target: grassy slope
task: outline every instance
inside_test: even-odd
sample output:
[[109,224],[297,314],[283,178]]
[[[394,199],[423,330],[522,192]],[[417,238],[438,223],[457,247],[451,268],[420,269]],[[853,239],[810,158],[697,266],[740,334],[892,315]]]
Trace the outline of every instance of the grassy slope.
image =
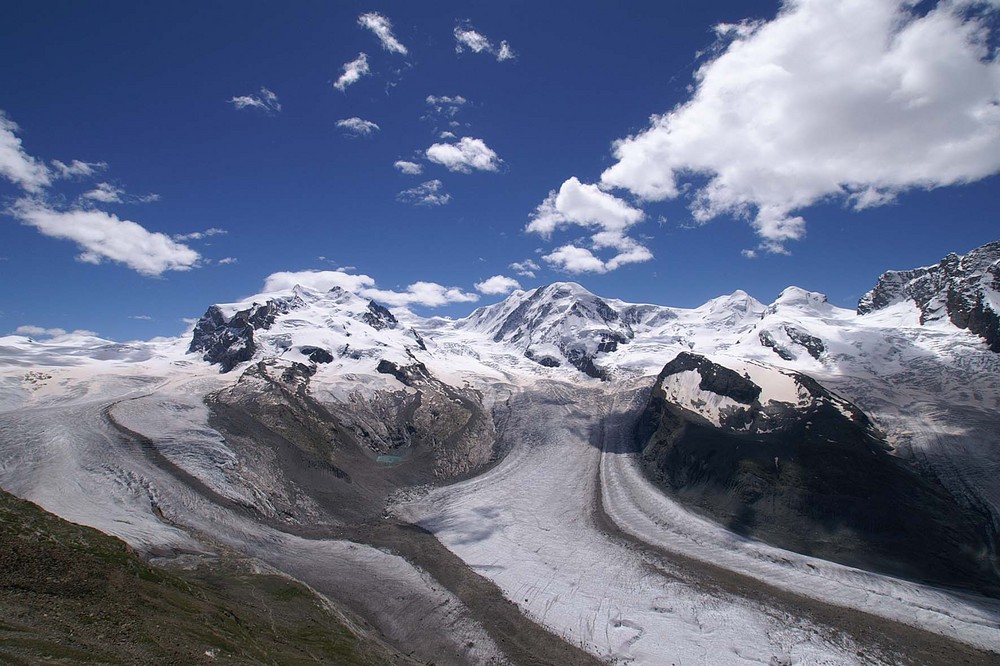
[[58,663],[87,664],[291,664],[306,663],[353,664],[387,664],[407,661],[374,642],[357,636],[307,588],[278,576],[252,573],[246,564],[222,559],[189,571],[172,572],[148,565],[117,538],[63,520],[0,490],[0,662],[15,664]]

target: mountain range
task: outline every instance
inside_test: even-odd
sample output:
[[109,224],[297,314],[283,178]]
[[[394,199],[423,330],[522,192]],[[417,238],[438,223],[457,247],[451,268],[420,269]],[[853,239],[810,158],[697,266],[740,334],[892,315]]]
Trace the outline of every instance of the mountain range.
[[548,663],[700,661],[704,663],[924,663],[991,663],[1000,650],[1000,247],[999,241],[920,269],[886,272],[854,311],[835,307],[821,294],[790,286],[768,305],[739,290],[689,309],[602,298],[569,281],[518,291],[459,320],[417,317],[335,287],[328,291],[301,286],[209,307],[186,337],[123,344],[79,334],[41,341],[22,336],[0,337],[0,487],[60,516],[121,538],[147,558],[212,560],[232,551],[306,584],[404,654],[438,663]]

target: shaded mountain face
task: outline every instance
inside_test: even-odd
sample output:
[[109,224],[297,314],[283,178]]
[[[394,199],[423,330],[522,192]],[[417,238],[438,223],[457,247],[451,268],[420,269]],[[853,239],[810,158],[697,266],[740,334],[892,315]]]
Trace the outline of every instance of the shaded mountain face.
[[636,427],[635,438],[646,476],[671,495],[736,531],[794,551],[907,578],[983,590],[1000,590],[995,571],[996,540],[987,516],[964,510],[933,479],[925,478],[889,454],[881,434],[861,410],[803,374],[726,359],[726,366],[698,354],[681,353],[663,368]]
[[309,384],[316,367],[268,359],[249,366],[234,386],[211,395],[206,401],[212,411],[211,425],[220,432],[239,457],[254,461],[255,486],[264,493],[252,507],[268,519],[307,525],[318,522],[359,522],[379,517],[388,496],[398,488],[445,481],[477,471],[496,459],[496,432],[491,414],[482,404],[480,395],[473,391],[455,388],[434,378],[419,361],[406,366],[384,360],[379,363],[378,372],[397,379],[401,387],[355,394],[343,402],[320,402],[311,395]]
[[905,271],[888,271],[880,277],[875,288],[863,296],[858,305],[858,314],[865,314],[905,300],[913,301],[919,309],[921,323],[938,321],[946,318],[957,327],[966,329],[982,337],[993,352],[1000,352],[1000,242],[993,242],[980,247],[963,256],[951,253],[937,265]]

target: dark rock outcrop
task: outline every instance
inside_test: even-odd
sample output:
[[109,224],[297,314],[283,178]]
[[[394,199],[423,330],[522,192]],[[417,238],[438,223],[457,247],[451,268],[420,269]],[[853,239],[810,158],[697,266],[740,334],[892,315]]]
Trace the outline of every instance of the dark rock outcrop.
[[417,382],[429,380],[431,377],[429,372],[424,364],[420,362],[416,362],[410,365],[403,366],[393,362],[383,359],[378,364],[376,371],[383,374],[388,374],[393,376],[405,385],[410,386]]
[[327,350],[321,348],[310,346],[304,346],[300,348],[300,352],[309,358],[313,363],[320,364],[326,364],[331,362],[334,360],[334,356]]
[[229,372],[239,364],[251,360],[257,348],[254,338],[254,330],[267,329],[272,326],[277,316],[287,313],[297,305],[294,299],[271,299],[262,305],[254,303],[250,308],[236,312],[229,320],[217,305],[210,306],[195,327],[188,353],[202,352],[204,360],[212,364],[219,364],[221,373]]
[[[747,378],[693,354],[683,354],[663,368],[634,432],[642,466],[649,479],[680,501],[737,532],[785,548],[850,565],[932,583],[993,592],[1000,590],[994,554],[998,546],[986,515],[959,504],[935,479],[929,478],[890,454],[881,434],[862,411],[803,374],[790,373],[808,398],[804,404],[759,403],[760,388]],[[744,405],[722,419],[718,426],[670,401],[663,384],[671,375],[688,369],[702,374],[701,390],[728,396]]]
[[665,365],[658,378],[658,385],[662,386],[663,380],[672,375],[687,371],[697,371],[701,377],[699,388],[705,391],[728,397],[740,403],[751,405],[760,397],[761,388],[747,378],[732,370],[717,364],[700,355],[687,352],[681,352],[671,361]]
[[[812,357],[819,360],[826,351],[826,347],[821,339],[792,326],[783,326],[782,329],[791,342],[801,347]],[[791,350],[780,343],[771,332],[766,330],[758,333],[758,337],[762,345],[771,349],[782,359],[788,361],[796,360],[796,356]]]
[[782,359],[788,361],[794,360],[795,356],[779,343],[769,331],[762,331],[757,335],[762,345],[771,349]]
[[784,326],[784,330],[791,340],[795,343],[801,346],[814,358],[819,360],[822,354],[826,352],[826,347],[821,339],[791,326]]
[[368,304],[368,311],[363,314],[362,319],[365,323],[377,330],[390,329],[394,328],[398,325],[398,321],[395,317],[388,309],[371,299]]
[[536,355],[531,349],[524,351],[524,356],[529,359],[534,361],[542,366],[551,368],[560,367],[561,365],[560,361],[548,355],[540,356]]
[[866,314],[904,300],[912,300],[919,309],[921,323],[947,318],[957,327],[966,329],[982,337],[993,351],[1000,353],[1000,315],[996,308],[1000,286],[1000,240],[979,247],[962,256],[952,253],[936,265],[905,271],[888,271],[880,277],[875,288],[863,296],[858,305],[858,314]]

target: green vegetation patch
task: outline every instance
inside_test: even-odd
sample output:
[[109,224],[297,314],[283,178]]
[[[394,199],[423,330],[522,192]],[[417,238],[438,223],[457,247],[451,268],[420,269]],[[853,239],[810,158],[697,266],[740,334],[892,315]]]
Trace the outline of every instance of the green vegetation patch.
[[198,664],[394,664],[406,661],[371,639],[360,637],[304,586],[277,575],[254,573],[245,561],[229,558],[201,559],[192,570],[170,571],[149,565],[120,540],[93,529],[70,523],[0,490],[0,662],[15,664]]

